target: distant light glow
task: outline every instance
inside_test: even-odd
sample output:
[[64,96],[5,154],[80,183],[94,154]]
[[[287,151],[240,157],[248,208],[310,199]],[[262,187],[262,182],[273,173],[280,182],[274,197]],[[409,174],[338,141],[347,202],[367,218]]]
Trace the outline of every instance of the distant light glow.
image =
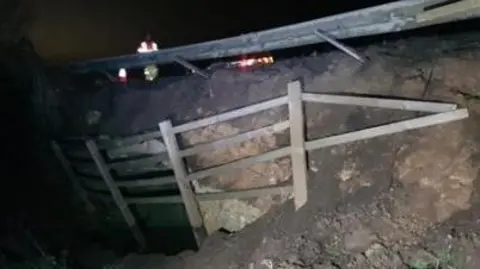
[[231,66],[243,68],[250,67],[257,65],[266,65],[275,63],[273,57],[269,56],[267,57],[257,57],[245,58],[238,61],[231,62],[230,64]]

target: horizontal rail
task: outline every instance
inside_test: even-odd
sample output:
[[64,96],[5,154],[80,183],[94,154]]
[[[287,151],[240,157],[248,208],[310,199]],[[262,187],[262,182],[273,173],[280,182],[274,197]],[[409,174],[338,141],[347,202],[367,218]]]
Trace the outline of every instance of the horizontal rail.
[[247,106],[242,108],[220,114],[199,120],[190,122],[185,124],[173,127],[173,133],[179,133],[215,124],[221,122],[226,121],[245,116],[256,113],[261,111],[266,110],[279,106],[287,104],[288,99],[287,96],[283,96],[256,104]]
[[140,168],[140,167],[153,166],[162,162],[169,162],[169,159],[168,154],[164,153],[156,155],[147,157],[145,157],[132,160],[122,161],[113,162],[108,164],[109,167],[116,170],[134,170]]
[[[169,162],[168,155],[164,154],[159,154],[161,155],[156,155],[132,160],[122,161],[115,162],[106,164],[108,167],[115,170],[119,175],[129,175],[141,173],[147,171],[168,171],[172,169],[162,166],[154,167],[158,164],[164,162]],[[99,174],[98,168],[96,166],[93,162],[90,163],[72,162],[72,166],[76,169],[84,173],[93,175],[98,176]]]
[[[174,176],[167,176],[165,177],[157,177],[149,179],[128,180],[124,180],[120,181],[116,180],[115,182],[118,187],[130,188],[141,187],[150,187],[168,185],[177,183]],[[91,189],[96,190],[108,190],[108,188],[104,182],[100,179],[95,179],[87,177],[77,176],[85,185]]]
[[[168,159],[167,153],[165,148],[160,148],[156,147],[154,151],[142,152],[141,150],[133,151],[128,151],[129,147],[136,145],[140,145],[139,143],[125,144],[121,145],[117,148],[113,148],[114,141],[112,141],[108,147],[103,149],[107,150],[107,154],[113,162],[111,163],[117,163],[120,165],[135,163],[135,162],[150,157],[145,157],[145,155],[156,155],[165,156],[165,160],[169,160]],[[74,162],[80,162],[80,160],[92,160],[91,156],[86,149],[77,148],[73,149],[67,149],[67,155],[75,159],[79,159],[78,161],[72,160]],[[133,160],[125,161],[123,157],[112,157],[112,155],[120,155],[124,155],[135,159]],[[121,151],[126,150],[128,150],[122,154]],[[152,141],[150,139],[143,142]]]
[[[163,161],[169,161],[168,154],[164,153],[159,154],[151,156],[147,156],[128,160],[124,160],[107,163],[108,167],[113,169],[128,170],[135,169],[138,167],[143,167],[157,164]],[[93,162],[81,162],[73,161],[72,164],[75,167],[81,169],[88,169],[97,168]]]
[[[220,58],[244,54],[275,50],[325,42],[315,34],[315,30],[321,30],[338,39],[380,34],[394,32],[436,24],[436,20],[418,23],[415,18],[423,12],[424,8],[437,0],[406,0],[386,4],[335,15],[300,23],[223,39],[165,49],[146,54],[136,54],[111,58],[98,59],[84,62],[74,63],[68,66],[75,72],[84,72],[124,68],[132,68],[144,66],[151,64],[158,64],[173,63],[178,56],[188,61]],[[470,16],[461,16],[462,20]],[[450,18],[451,22],[457,18]]]
[[209,143],[197,145],[193,147],[182,150],[178,154],[183,157],[194,155],[206,152],[214,151],[220,149],[252,139],[261,136],[270,135],[281,132],[289,128],[290,124],[289,121],[284,121],[265,127],[259,129],[236,135],[224,138],[220,140]]
[[[99,149],[104,150],[119,149],[125,147],[131,146],[137,144],[147,141],[160,138],[162,136],[160,131],[153,131],[146,133],[123,137],[111,137],[107,139],[96,138],[95,140],[97,144]],[[83,148],[73,149],[69,150],[69,152],[73,153],[73,156],[84,158],[89,155],[87,150]],[[84,137],[69,137],[62,142],[64,143],[68,143],[84,141]]]
[[[292,193],[293,187],[290,183],[289,185],[284,184],[279,186],[270,186],[248,189],[240,190],[224,191],[218,192],[197,194],[196,197],[199,201],[214,201],[232,199],[243,199],[262,196],[271,195],[284,195]],[[179,204],[184,203],[180,195],[172,195],[174,196],[144,197],[126,198],[127,204]]]
[[128,204],[179,204],[183,203],[182,197],[178,195],[176,196],[172,196],[148,197],[128,198],[124,199],[126,200]]
[[236,190],[217,192],[205,193],[197,194],[196,198],[201,201],[210,201],[230,199],[242,199],[263,196],[269,195],[288,194],[292,193],[293,187],[290,183],[289,185],[277,186],[270,186],[248,189],[240,190]]
[[97,144],[99,148],[99,149],[103,149],[107,150],[116,149],[133,145],[141,143],[147,141],[159,138],[162,136],[160,131],[154,131],[148,133],[130,136],[124,137],[113,137],[109,139],[97,139]]
[[172,184],[176,183],[175,177],[173,176],[166,176],[168,177],[163,177],[148,179],[135,180],[125,181],[116,181],[116,184],[120,187],[130,188],[139,187],[160,186]]
[[306,150],[313,150],[327,147],[351,142],[400,132],[439,124],[462,119],[467,118],[469,114],[467,109],[460,109],[454,111],[446,112],[397,122],[353,132],[318,139],[306,142],[305,145]]
[[460,1],[444,1],[446,4],[437,7],[424,12],[417,17],[417,21],[422,22],[434,20],[439,20],[447,18],[453,16],[458,16],[462,14],[466,14],[464,16],[480,15],[480,0],[462,0]]
[[242,159],[225,164],[215,167],[195,172],[187,176],[185,180],[189,181],[202,179],[203,178],[217,174],[228,172],[231,172],[232,169],[246,168],[256,163],[268,161],[286,156],[290,154],[290,147],[286,147],[279,149],[275,150],[259,155]]
[[382,98],[377,98],[341,95],[321,94],[307,93],[303,93],[302,100],[308,102],[322,103],[344,105],[351,105],[392,109],[398,109],[411,111],[434,112],[434,113],[452,111],[456,109],[458,105],[451,103],[444,103],[424,101],[403,100]]

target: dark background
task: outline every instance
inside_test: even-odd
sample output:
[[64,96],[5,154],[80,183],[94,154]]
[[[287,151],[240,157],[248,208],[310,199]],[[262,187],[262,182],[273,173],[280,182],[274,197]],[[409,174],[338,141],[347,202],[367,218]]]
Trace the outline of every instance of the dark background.
[[134,53],[139,42],[143,39],[146,32],[151,32],[153,38],[162,45],[166,47],[215,39],[309,20],[333,14],[394,1],[309,1],[305,0],[293,1],[252,0],[236,1],[208,1],[124,0],[20,0],[26,2],[31,14],[31,21],[29,33],[38,53],[49,60],[62,62],[66,61],[115,56]]
[[[2,192],[0,196],[0,252],[21,259],[38,256],[38,252],[32,245],[31,233],[47,252],[55,254],[65,248],[70,250],[69,244],[85,246],[80,240],[91,241],[101,241],[103,237],[88,239],[84,230],[91,222],[82,219],[80,214],[73,210],[70,185],[49,147],[51,129],[41,125],[42,111],[32,104],[45,102],[44,93],[57,89],[68,92],[73,83],[63,81],[63,76],[44,76],[43,87],[32,88],[38,75],[47,71],[43,59],[52,62],[63,62],[121,55],[134,53],[138,45],[148,31],[161,46],[167,47],[210,40],[304,21],[393,1],[273,1],[269,0],[227,1],[204,1],[120,0],[19,0],[23,5],[21,10],[27,17],[26,29],[35,49],[31,51],[29,42],[3,46],[0,51],[0,86],[3,90],[4,96],[1,106],[5,122],[1,140],[5,142],[4,157],[7,161],[1,162]],[[0,0],[0,4],[12,2],[16,0]],[[36,58],[35,52],[43,58]]]

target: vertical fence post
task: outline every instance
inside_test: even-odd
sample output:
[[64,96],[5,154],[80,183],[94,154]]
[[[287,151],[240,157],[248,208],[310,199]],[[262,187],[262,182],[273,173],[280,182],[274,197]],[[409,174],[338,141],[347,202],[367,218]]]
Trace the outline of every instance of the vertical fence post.
[[58,160],[60,161],[61,165],[68,177],[72,184],[73,188],[77,195],[79,195],[85,204],[87,212],[91,213],[91,212],[95,211],[95,207],[88,197],[86,190],[81,185],[79,180],[76,176],[72,169],[71,165],[67,159],[60,146],[56,141],[51,141],[51,147]]
[[109,189],[114,200],[121,212],[135,239],[138,243],[141,250],[143,250],[146,246],[146,242],[145,238],[138,225],[128,205],[113,178],[105,161],[101,155],[97,145],[94,140],[88,139],[90,140],[86,140],[85,144],[99,171],[106,184]]
[[191,227],[192,225],[194,236],[199,247],[206,234],[206,231],[204,225],[198,202],[196,199],[190,183],[186,181],[187,173],[185,166],[182,159],[179,154],[179,148],[170,119],[159,123],[159,127],[161,131],[175,175],[175,176],[182,198],[188,217]]
[[302,98],[302,88],[300,81],[296,81],[288,83],[288,103],[290,127],[291,153],[293,177],[293,188],[295,209],[297,210],[303,206],[307,201],[307,177],[306,154],[305,147],[304,120],[304,116]]

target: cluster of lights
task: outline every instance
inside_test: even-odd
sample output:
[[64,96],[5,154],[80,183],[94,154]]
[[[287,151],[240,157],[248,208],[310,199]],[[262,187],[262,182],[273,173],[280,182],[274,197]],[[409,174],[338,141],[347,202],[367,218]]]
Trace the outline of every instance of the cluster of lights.
[[274,61],[273,57],[269,56],[270,57],[260,57],[243,59],[239,61],[237,61],[230,63],[234,66],[243,67],[248,67],[253,66],[259,64],[270,64],[274,63]]

